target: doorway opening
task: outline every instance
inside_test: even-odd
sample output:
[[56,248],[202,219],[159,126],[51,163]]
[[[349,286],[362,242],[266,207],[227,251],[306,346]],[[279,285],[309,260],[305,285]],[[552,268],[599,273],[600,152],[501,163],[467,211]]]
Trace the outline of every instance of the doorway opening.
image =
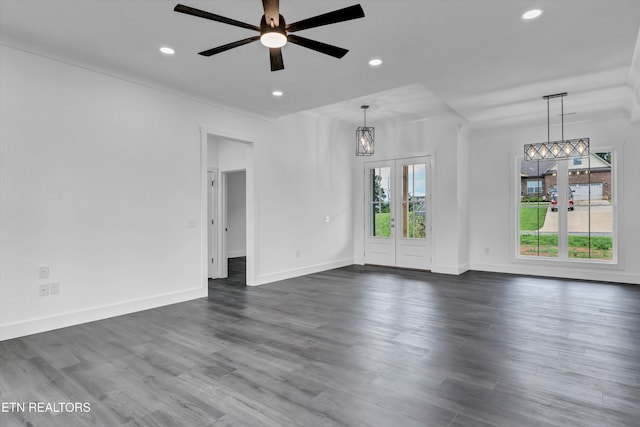
[[226,268],[219,280],[225,280],[228,284],[241,285],[246,285],[246,206],[246,170],[222,172],[221,186],[223,204],[222,208],[224,233],[222,241],[221,260]]
[[202,195],[203,199],[203,235],[203,281],[206,286],[210,285],[211,281],[221,279],[235,285],[255,285],[256,280],[255,225],[256,220],[255,205],[255,189],[253,176],[253,143],[207,131],[203,129],[202,138],[202,153],[204,174]]

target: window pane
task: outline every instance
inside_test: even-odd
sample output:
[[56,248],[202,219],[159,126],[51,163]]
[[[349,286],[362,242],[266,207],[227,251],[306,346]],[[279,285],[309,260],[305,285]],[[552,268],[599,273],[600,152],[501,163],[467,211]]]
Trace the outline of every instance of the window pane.
[[527,186],[527,194],[531,194],[540,193],[542,192],[542,181],[538,180],[530,180],[526,182]]
[[404,165],[402,168],[402,236],[404,238],[422,239],[426,238],[426,202],[425,198],[426,178],[425,174],[426,170],[425,164],[415,164],[413,165]]
[[370,169],[370,186],[371,190],[370,217],[370,232],[371,236],[382,237],[390,237],[390,208],[391,188],[390,167],[384,167],[382,168],[374,168]]
[[549,170],[550,162],[546,161],[526,161],[522,160],[520,166],[521,201],[519,209],[519,227],[520,233],[519,237],[520,255],[542,257],[558,257],[558,215],[557,210],[553,208],[552,188],[556,181],[555,171]]
[[613,222],[611,166],[611,153],[599,153],[581,159],[581,163],[574,161],[569,163],[568,177],[571,194],[569,198],[568,227],[568,258],[608,260],[613,260]]

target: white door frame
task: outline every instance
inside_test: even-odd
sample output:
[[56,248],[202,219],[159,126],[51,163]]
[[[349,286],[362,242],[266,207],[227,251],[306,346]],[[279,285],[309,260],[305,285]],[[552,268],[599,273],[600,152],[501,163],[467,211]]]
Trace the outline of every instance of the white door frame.
[[218,212],[218,189],[219,185],[218,172],[217,168],[208,168],[207,173],[207,209],[208,213],[207,220],[207,235],[208,249],[207,262],[208,278],[219,278],[219,273],[218,267],[220,262],[218,255],[217,241],[219,217]]
[[[200,226],[201,232],[201,281],[203,288],[207,290],[209,273],[208,269],[210,255],[208,245],[209,236],[208,229],[208,195],[209,191],[208,176],[208,135],[234,140],[247,145],[246,156],[246,211],[247,215],[246,230],[247,239],[246,244],[247,255],[246,264],[246,281],[248,286],[257,286],[258,268],[259,263],[258,256],[258,243],[257,198],[254,159],[254,137],[234,130],[219,129],[208,126],[200,126],[201,184],[201,222]],[[214,254],[220,261],[221,246],[219,233],[218,238],[219,243],[216,247],[218,253]],[[226,269],[226,263],[218,262],[218,277],[220,277],[220,268],[223,263]],[[218,225],[222,222],[219,216]],[[220,200],[220,190],[217,198]],[[218,169],[219,180],[221,173]],[[221,208],[219,203],[218,212]]]
[[[433,213],[432,198],[434,170],[434,156],[430,154],[424,154],[415,156],[387,159],[363,163],[364,183],[364,190],[365,194],[363,215],[364,221],[363,252],[364,250],[363,263],[369,258],[376,264],[397,266],[403,268],[410,268],[431,270],[433,266],[433,256],[434,238],[432,229]],[[415,162],[426,164],[425,178],[426,182],[425,195],[427,206],[427,215],[425,224],[427,235],[427,239],[424,246],[426,253],[425,263],[417,262],[398,261],[398,254],[399,246],[403,245],[416,246],[416,248],[421,245],[415,245],[409,240],[402,238],[395,226],[401,226],[401,221],[398,221],[400,202],[398,198],[401,166]],[[396,219],[395,224],[390,224],[391,235],[388,241],[381,240],[380,244],[385,244],[391,245],[388,249],[394,260],[393,264],[385,264],[384,257],[381,251],[379,256],[367,257],[368,244],[377,240],[370,236],[370,208],[371,186],[369,174],[369,169],[378,167],[391,167],[392,195],[390,202],[391,215]]]

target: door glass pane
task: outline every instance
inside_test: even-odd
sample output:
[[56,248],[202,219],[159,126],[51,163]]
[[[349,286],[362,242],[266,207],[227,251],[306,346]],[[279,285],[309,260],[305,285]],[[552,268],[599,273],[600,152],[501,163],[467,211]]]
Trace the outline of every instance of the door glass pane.
[[568,161],[568,180],[571,193],[568,202],[568,258],[608,260],[612,260],[613,246],[613,222],[611,164],[611,152],[593,154],[588,157],[577,157]]
[[370,201],[370,235],[377,237],[391,237],[390,218],[391,182],[391,167],[382,167],[380,168],[374,168],[370,169],[370,186],[371,190]]
[[557,177],[557,172],[553,165],[555,161],[528,161],[522,160],[520,164],[520,176],[521,198],[519,213],[520,247],[519,254],[527,256],[552,257],[558,257],[558,219],[556,189]]
[[425,164],[415,164],[411,165],[402,165],[402,202],[401,211],[402,233],[402,238],[422,239],[426,238],[426,203],[425,196],[426,180],[425,173],[426,169]]

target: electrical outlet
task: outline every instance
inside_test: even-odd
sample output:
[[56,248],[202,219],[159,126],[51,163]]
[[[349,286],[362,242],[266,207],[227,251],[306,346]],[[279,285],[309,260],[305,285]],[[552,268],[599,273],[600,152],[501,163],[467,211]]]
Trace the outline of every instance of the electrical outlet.
[[187,223],[187,227],[190,228],[195,228],[197,227],[197,223],[196,219],[195,219],[191,218],[193,219],[188,219]]
[[60,283],[58,282],[52,282],[50,285],[50,294],[59,294],[60,290]]
[[300,256],[300,251],[296,251],[296,257],[299,258]]
[[49,266],[40,266],[38,272],[39,270],[39,278],[44,279],[49,277],[49,275],[50,269],[49,271]]
[[48,296],[50,292],[50,288],[49,284],[41,284],[43,285],[39,285],[38,290],[39,288],[39,296]]

